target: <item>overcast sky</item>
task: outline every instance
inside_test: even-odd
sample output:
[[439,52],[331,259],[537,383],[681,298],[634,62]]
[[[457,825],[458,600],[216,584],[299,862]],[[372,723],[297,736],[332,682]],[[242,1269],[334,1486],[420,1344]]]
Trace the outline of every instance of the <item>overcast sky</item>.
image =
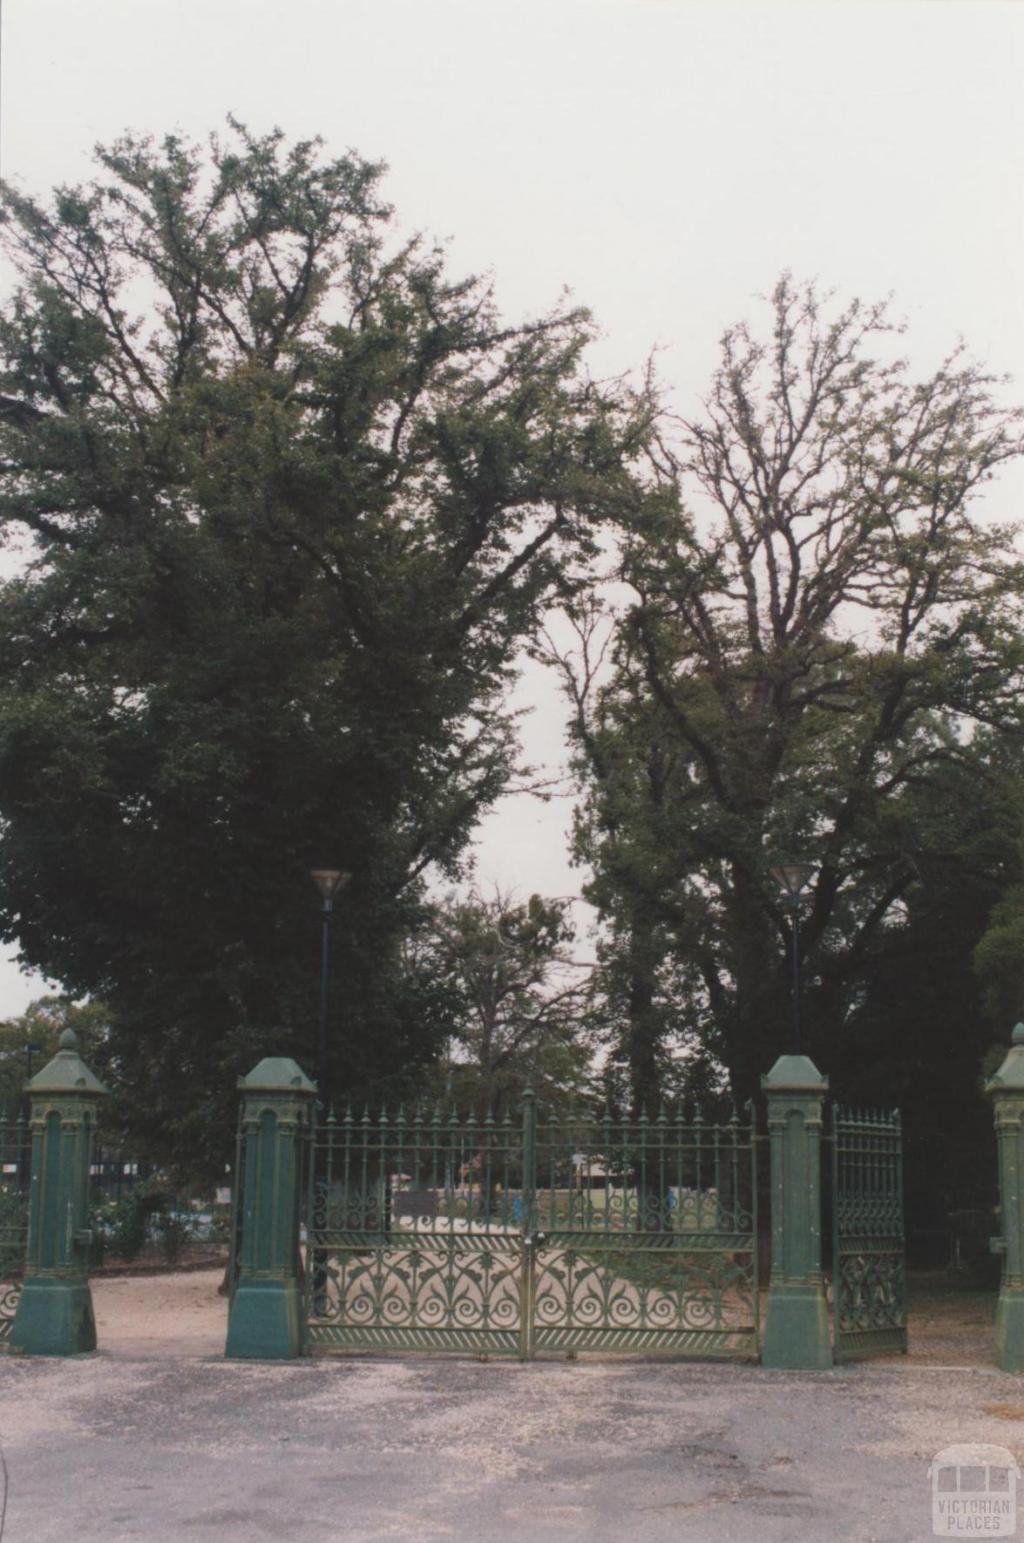
[[[450,239],[454,269],[494,271],[503,308],[512,317],[546,308],[566,285],[595,312],[604,332],[595,363],[604,371],[635,367],[655,344],[680,405],[691,410],[714,365],[716,340],[727,323],[749,314],[783,268],[865,299],[892,293],[909,326],[906,352],[924,374],[960,335],[990,365],[1024,380],[1024,309],[1019,267],[1024,235],[1024,7],[985,0],[714,4],[650,0],[89,0],[3,0],[1,148],[4,175],[35,191],[88,177],[90,148],[126,129],[203,137],[231,112],[259,132],[278,125],[293,137],[322,136],[334,153],[350,147],[390,165],[387,187],[402,226]],[[564,860],[568,804],[508,803],[486,823],[479,846],[480,881],[559,895],[577,891],[581,881]],[[553,687],[532,670],[520,690],[534,710],[524,736],[530,759],[559,762],[562,714]],[[0,1016],[20,1011],[41,984],[0,961]],[[1016,517],[1021,481],[1005,483],[999,513]]]

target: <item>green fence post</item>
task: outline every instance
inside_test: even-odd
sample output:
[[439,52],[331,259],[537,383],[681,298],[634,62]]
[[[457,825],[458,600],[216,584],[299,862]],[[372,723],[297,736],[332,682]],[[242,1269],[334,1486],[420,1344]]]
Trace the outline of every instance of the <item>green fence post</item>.
[[1013,1030],[1011,1048],[999,1069],[986,1084],[986,1090],[993,1099],[997,1140],[1002,1228],[1003,1272],[996,1317],[996,1360],[1003,1370],[1018,1373],[1024,1371],[1024,1024],[1018,1023]]
[[302,1298],[298,1276],[302,1159],[317,1090],[292,1059],[266,1057],[238,1084],[243,1093],[242,1138],[245,1146],[239,1279],[230,1310],[225,1354],[228,1358],[285,1359],[299,1356],[303,1347]]
[[60,1037],[58,1054],[26,1085],[30,1098],[31,1180],[25,1281],[10,1334],[11,1349],[27,1354],[67,1356],[96,1350],[96,1329],[88,1277],[90,1171],[98,1102],[108,1091],[79,1056],[75,1033],[67,1028]]
[[771,1175],[772,1252],[770,1280],[761,1365],[775,1369],[822,1370],[832,1366],[828,1313],[821,1268],[821,1195],[820,1173],[823,1100],[829,1084],[808,1057],[801,1055],[782,1055],[761,1082],[767,1096]]

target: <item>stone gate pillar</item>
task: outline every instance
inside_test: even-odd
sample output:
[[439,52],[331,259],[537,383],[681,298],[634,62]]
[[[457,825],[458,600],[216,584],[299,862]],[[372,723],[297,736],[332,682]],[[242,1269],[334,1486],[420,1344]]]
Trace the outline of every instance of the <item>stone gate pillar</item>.
[[316,1089],[294,1061],[288,1058],[265,1058],[238,1084],[243,1093],[242,1126],[243,1143],[242,1210],[239,1282],[230,1307],[226,1352],[228,1358],[285,1359],[300,1355],[303,1343],[303,1308],[299,1278],[299,1235],[306,1141],[310,1132]]
[[109,1092],[79,1056],[75,1033],[67,1028],[60,1037],[58,1054],[26,1085],[30,1097],[31,1177],[26,1275],[9,1337],[11,1348],[26,1354],[70,1355],[90,1352],[96,1349],[96,1330],[88,1276],[90,1170],[99,1100]]
[[1024,1372],[1024,1023],[1018,1023],[1012,1033],[1010,1050],[999,1069],[986,1084],[986,1091],[992,1097],[997,1140],[1002,1229],[1003,1270],[996,1319],[996,1360],[1003,1370],[1017,1373]]
[[771,1182],[772,1250],[769,1290],[761,1362],[767,1368],[819,1370],[832,1367],[829,1321],[821,1265],[821,1149],[823,1102],[829,1084],[806,1055],[782,1055],[761,1082],[767,1097]]

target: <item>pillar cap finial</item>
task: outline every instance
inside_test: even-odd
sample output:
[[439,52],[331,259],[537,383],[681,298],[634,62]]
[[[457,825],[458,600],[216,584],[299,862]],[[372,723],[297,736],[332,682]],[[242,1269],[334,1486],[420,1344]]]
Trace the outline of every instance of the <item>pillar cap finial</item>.
[[74,1093],[98,1096],[107,1095],[110,1091],[96,1076],[82,1058],[79,1052],[77,1034],[68,1026],[62,1032],[58,1040],[59,1048],[56,1054],[25,1086],[29,1094],[58,1095]]
[[286,1093],[306,1096],[315,1094],[316,1086],[305,1074],[291,1057],[265,1057],[246,1075],[238,1079],[239,1090],[260,1093]]
[[999,1068],[985,1084],[986,1092],[991,1094],[1006,1093],[1024,1093],[1024,1023],[1017,1022],[1011,1034],[1011,1044],[1005,1058]]
[[780,1056],[767,1074],[762,1077],[761,1084],[764,1091],[793,1091],[809,1093],[828,1091],[828,1078],[822,1075],[810,1058],[804,1055],[785,1054]]

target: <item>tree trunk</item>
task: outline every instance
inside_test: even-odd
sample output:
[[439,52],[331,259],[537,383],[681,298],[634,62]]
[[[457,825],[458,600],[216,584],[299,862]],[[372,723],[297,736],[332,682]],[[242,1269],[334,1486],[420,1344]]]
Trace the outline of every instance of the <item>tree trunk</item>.
[[[657,1119],[662,1093],[662,1021],[656,1005],[656,974],[660,957],[654,924],[649,916],[638,907],[632,914],[629,947],[629,1028],[628,1055],[632,1119],[638,1122],[645,1114],[650,1121]],[[668,1198],[659,1176],[643,1173],[638,1156],[635,1176],[638,1230],[657,1233],[671,1229]]]

